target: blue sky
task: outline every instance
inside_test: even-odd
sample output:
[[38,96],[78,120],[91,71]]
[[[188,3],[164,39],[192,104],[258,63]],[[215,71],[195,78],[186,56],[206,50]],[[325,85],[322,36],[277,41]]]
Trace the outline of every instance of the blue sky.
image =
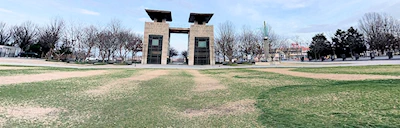
[[[209,13],[215,13],[209,24],[214,24],[217,31],[218,24],[229,20],[234,23],[238,30],[244,25],[248,25],[255,30],[261,28],[264,20],[271,25],[273,30],[277,33],[289,37],[299,36],[302,40],[309,41],[314,34],[323,32],[328,35],[332,35],[336,29],[346,29],[351,26],[356,26],[359,19],[367,12],[384,12],[400,20],[400,0],[301,0],[0,0],[0,21],[7,23],[9,25],[19,24],[25,21],[29,20],[40,25],[47,24],[53,18],[60,17],[68,22],[77,24],[86,25],[91,24],[99,26],[104,26],[113,19],[120,19],[125,27],[139,33],[143,33],[144,26],[144,22],[150,20],[143,9],[156,9],[172,11],[172,15],[173,21],[170,26],[174,27],[189,27],[188,19],[190,12]],[[171,46],[176,48],[180,51],[187,49],[187,35],[181,34],[171,34]]]

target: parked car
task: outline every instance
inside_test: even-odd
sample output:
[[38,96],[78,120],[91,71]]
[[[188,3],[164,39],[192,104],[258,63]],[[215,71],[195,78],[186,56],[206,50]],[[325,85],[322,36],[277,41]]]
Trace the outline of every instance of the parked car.
[[94,57],[89,57],[84,60],[89,61],[95,61],[100,60],[98,58]]
[[99,61],[99,59],[95,57],[89,57],[85,59],[85,61],[91,64],[93,64]]

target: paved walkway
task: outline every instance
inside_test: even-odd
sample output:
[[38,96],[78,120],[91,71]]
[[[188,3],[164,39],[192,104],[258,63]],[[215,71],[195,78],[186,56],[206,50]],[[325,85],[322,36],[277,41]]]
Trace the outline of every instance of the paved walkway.
[[282,63],[284,64],[278,65],[274,65],[258,66],[254,65],[242,66],[235,66],[213,65],[214,66],[208,65],[201,66],[199,65],[192,66],[184,65],[156,65],[150,64],[144,65],[140,64],[128,65],[91,65],[89,64],[85,65],[73,64],[69,64],[61,62],[47,62],[41,59],[35,59],[13,58],[0,58],[0,65],[8,65],[31,66],[39,66],[52,67],[75,68],[147,68],[170,69],[212,69],[235,68],[271,68],[275,67],[288,68],[313,67],[324,67],[347,66],[354,66],[377,65],[400,65],[400,60],[387,60],[353,61],[344,61],[346,62],[339,61],[329,62],[331,61],[319,62],[308,62],[286,61]]

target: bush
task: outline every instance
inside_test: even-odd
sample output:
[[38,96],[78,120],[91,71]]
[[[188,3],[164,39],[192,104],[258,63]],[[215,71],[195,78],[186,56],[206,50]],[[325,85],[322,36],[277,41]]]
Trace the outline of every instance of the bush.
[[47,59],[44,61],[55,62],[61,62],[59,60]]
[[131,61],[125,61],[124,63],[127,65],[132,65],[133,62]]
[[111,60],[106,62],[109,64],[115,64],[116,62]]
[[107,65],[107,63],[97,62],[95,63],[92,64],[94,65]]
[[75,64],[88,64],[88,62],[75,62]]

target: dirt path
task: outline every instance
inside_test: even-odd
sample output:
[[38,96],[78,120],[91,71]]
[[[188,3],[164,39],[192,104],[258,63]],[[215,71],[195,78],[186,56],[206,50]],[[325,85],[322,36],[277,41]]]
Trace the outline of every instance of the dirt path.
[[8,76],[6,76],[0,77],[0,87],[1,85],[14,84],[22,83],[35,82],[52,80],[69,78],[80,77],[84,77],[104,74],[110,71],[102,70],[94,70],[92,71],[80,71],[62,72],[56,72],[39,74],[29,75]]
[[103,95],[109,93],[110,91],[114,89],[121,88],[125,85],[130,84],[131,87],[133,87],[139,83],[133,81],[147,81],[158,77],[164,75],[166,75],[170,72],[167,70],[155,70],[153,71],[143,71],[138,73],[141,75],[133,76],[132,76],[128,78],[117,79],[117,80],[109,82],[103,85],[91,90],[86,91],[87,94],[96,95],[94,96]]
[[226,89],[226,87],[225,86],[220,84],[219,81],[213,78],[212,78],[200,73],[198,70],[187,70],[187,72],[188,72],[194,76],[194,78],[196,86],[194,90],[193,91],[201,92],[215,90],[222,89]]
[[254,70],[263,71],[276,73],[293,76],[310,78],[319,79],[341,80],[361,80],[380,79],[400,79],[400,77],[398,76],[391,76],[377,75],[373,75],[355,74],[331,74],[313,73],[309,73],[301,72],[289,71],[292,69],[284,68],[270,68],[266,69],[256,69]]

